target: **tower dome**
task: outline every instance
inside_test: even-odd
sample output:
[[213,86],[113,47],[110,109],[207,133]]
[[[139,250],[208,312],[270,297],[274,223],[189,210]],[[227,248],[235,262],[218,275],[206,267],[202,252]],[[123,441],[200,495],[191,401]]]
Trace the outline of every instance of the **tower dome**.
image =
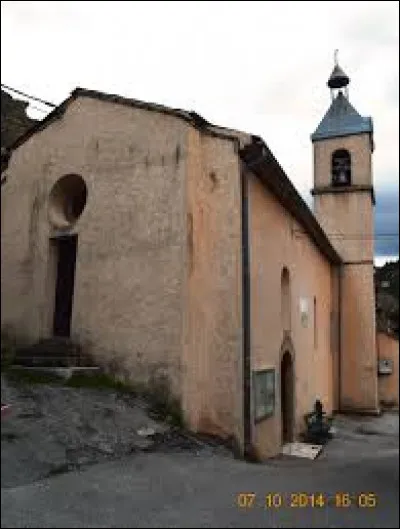
[[328,87],[332,89],[338,89],[346,87],[349,83],[350,79],[338,64],[336,64],[329,79],[327,83]]
[[347,75],[338,64],[337,53],[338,55],[338,50],[335,50],[334,61],[335,61],[334,68],[328,80],[327,84],[330,89],[340,89],[345,87],[350,83],[350,79]]

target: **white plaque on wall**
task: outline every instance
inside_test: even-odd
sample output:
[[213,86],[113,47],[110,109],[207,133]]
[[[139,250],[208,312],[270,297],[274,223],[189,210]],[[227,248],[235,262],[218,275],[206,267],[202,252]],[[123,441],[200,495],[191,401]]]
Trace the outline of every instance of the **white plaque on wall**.
[[309,321],[309,304],[307,299],[305,298],[300,298],[300,312],[301,322],[303,327],[308,327]]

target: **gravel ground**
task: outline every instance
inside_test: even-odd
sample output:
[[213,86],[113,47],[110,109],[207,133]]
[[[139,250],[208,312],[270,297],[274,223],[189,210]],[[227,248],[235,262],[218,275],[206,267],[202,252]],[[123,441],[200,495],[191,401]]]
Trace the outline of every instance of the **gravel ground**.
[[[146,402],[132,396],[107,389],[72,388],[42,384],[21,385],[12,383],[2,376],[2,401],[11,405],[11,413],[2,419],[1,438],[1,488],[7,488],[25,484],[108,460],[114,460],[136,452],[147,451],[176,451],[189,450],[230,454],[224,447],[202,443],[197,439],[170,427],[149,417]],[[148,437],[139,435],[138,430],[148,427],[154,431],[154,435]]]
[[[143,401],[111,390],[78,389],[47,385],[14,386],[2,379],[2,400],[12,405],[12,413],[2,421],[1,527],[386,527],[398,527],[398,444],[399,422],[398,412],[372,418],[340,416],[335,417],[336,434],[316,460],[276,458],[265,464],[255,465],[235,460],[226,448],[176,430],[151,418]],[[311,496],[316,492],[325,494],[326,504],[322,509],[291,509],[288,498],[299,493]],[[237,495],[250,492],[257,496],[254,509],[238,509]],[[285,500],[280,509],[266,509],[262,499],[269,494],[277,494]],[[372,493],[377,500],[376,508],[359,508],[357,496]],[[344,509],[337,507],[333,500],[337,494],[351,495],[351,507]],[[157,433],[149,438],[137,434],[140,428],[151,428]]]

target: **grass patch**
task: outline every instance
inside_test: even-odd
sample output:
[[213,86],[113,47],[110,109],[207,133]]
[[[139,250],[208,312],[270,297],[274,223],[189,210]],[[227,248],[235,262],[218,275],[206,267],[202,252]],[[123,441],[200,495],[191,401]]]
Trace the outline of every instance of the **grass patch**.
[[176,427],[184,427],[183,415],[179,400],[173,397],[170,392],[170,386],[167,377],[152,377],[147,384],[135,384],[119,380],[111,375],[104,372],[98,372],[92,374],[74,373],[64,384],[69,387],[80,388],[107,389],[135,396],[142,396],[148,403],[150,413],[159,420],[165,421]]
[[63,385],[63,378],[58,375],[54,373],[37,370],[30,370],[16,369],[14,368],[7,371],[6,375],[11,382],[23,384],[46,384]]
[[184,419],[182,410],[179,399],[172,396],[168,377],[161,375],[150,379],[148,387],[145,391],[145,395],[149,403],[149,410],[157,419],[165,421],[174,426],[180,428],[184,428]]
[[168,423],[172,426],[180,428],[184,427],[184,423],[183,416],[180,404],[177,399],[169,399],[164,401],[160,401],[157,396],[154,396],[154,394],[147,395],[150,404],[149,409],[152,414],[158,419],[164,421]]
[[132,385],[116,379],[104,372],[97,372],[92,374],[77,373],[73,373],[71,377],[65,381],[65,385],[69,387],[76,388],[108,389],[120,392],[129,393],[136,393]]
[[15,359],[17,346],[16,345],[16,341],[12,334],[6,330],[2,330],[1,335],[1,368],[2,372],[6,371],[13,363]]
[[130,385],[115,379],[106,373],[98,372],[91,374],[75,372],[69,378],[65,379],[65,377],[55,372],[38,369],[36,370],[14,368],[7,371],[7,378],[11,381],[16,383],[33,384],[47,384],[58,385],[66,387],[77,388],[107,389],[127,393],[135,393],[134,388]]
[[51,371],[35,370],[13,368],[7,371],[6,375],[10,382],[23,385],[36,384],[47,384],[73,388],[84,388],[100,390],[109,390],[132,396],[142,396],[148,404],[148,410],[153,417],[158,420],[164,421],[177,428],[184,428],[184,419],[179,399],[175,398],[171,393],[168,378],[164,376],[152,377],[147,384],[135,384],[125,381],[120,380],[113,376],[107,373],[99,371],[91,373],[75,372],[67,379],[61,375]]

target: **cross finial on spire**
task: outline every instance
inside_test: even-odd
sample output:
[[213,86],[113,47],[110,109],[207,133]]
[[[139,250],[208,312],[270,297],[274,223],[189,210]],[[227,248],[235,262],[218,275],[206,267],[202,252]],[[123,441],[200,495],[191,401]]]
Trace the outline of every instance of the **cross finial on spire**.
[[337,49],[335,49],[334,54],[334,66],[338,66],[338,54],[339,50]]

